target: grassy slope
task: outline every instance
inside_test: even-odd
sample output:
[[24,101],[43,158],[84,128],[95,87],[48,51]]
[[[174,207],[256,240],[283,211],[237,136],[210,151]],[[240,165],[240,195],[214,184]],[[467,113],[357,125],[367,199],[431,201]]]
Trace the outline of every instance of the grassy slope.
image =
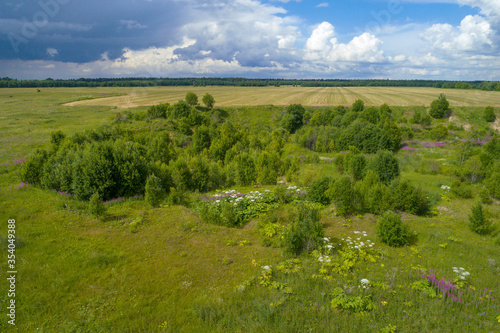
[[[269,303],[280,301],[280,294],[255,286],[243,294],[233,293],[235,286],[258,274],[260,265],[274,265],[283,260],[281,250],[260,247],[254,221],[242,229],[230,229],[202,224],[191,211],[181,206],[149,210],[142,201],[120,203],[111,207],[106,221],[100,221],[73,210],[83,205],[55,193],[30,187],[14,188],[18,184],[16,159],[24,157],[35,147],[47,147],[49,131],[59,127],[68,133],[94,127],[111,119],[116,111],[101,107],[64,107],[59,105],[89,95],[88,91],[61,89],[37,94],[31,90],[0,90],[2,125],[0,160],[0,220],[16,218],[19,241],[17,256],[18,281],[17,290],[19,332],[101,332],[170,331],[174,332],[233,331],[268,332],[270,326],[276,331],[288,332],[298,330],[358,332],[375,332],[390,323],[407,332],[450,332],[469,327],[487,332],[499,329],[491,310],[465,311],[437,299],[431,300],[409,289],[409,285],[418,279],[418,272],[411,266],[432,269],[441,276],[452,278],[451,266],[463,266],[471,273],[471,285],[499,292],[500,255],[491,237],[484,238],[473,234],[467,229],[467,215],[474,200],[455,199],[438,203],[439,216],[431,218],[405,215],[404,218],[419,235],[419,240],[412,248],[392,249],[377,243],[383,255],[376,263],[365,263],[351,276],[338,278],[337,284],[355,285],[360,278],[390,283],[388,291],[374,294],[378,310],[365,316],[340,314],[330,309],[328,292],[332,290],[333,284],[310,278],[317,268],[309,257],[300,258],[306,266],[298,276],[282,277],[296,290],[296,296],[277,308]],[[371,239],[376,240],[374,228],[375,216],[346,219],[335,217],[327,207],[322,218],[326,235],[338,238],[352,235],[353,230],[365,230]],[[451,178],[441,175],[424,175],[416,173],[410,159],[403,175],[430,191],[438,193],[440,184],[451,184]],[[252,124],[260,118],[269,121],[276,109],[255,113],[247,108],[238,110],[235,118],[241,121],[249,119]],[[307,185],[309,178],[324,172],[334,172],[330,163],[306,167],[297,181]],[[144,211],[146,219],[138,233],[131,233],[126,226]],[[2,223],[0,229],[2,253],[6,251],[6,225]],[[489,207],[492,219],[499,220],[500,208],[498,204]],[[249,240],[251,245],[227,246],[228,240]],[[13,329],[1,320],[0,330]],[[6,280],[1,279],[0,290],[7,290]],[[0,303],[7,301],[6,292],[1,292]],[[7,272],[5,259],[0,266]],[[443,148],[434,155],[445,155]],[[397,268],[396,276],[392,278],[393,267]],[[102,90],[95,90],[94,96],[101,94]]]

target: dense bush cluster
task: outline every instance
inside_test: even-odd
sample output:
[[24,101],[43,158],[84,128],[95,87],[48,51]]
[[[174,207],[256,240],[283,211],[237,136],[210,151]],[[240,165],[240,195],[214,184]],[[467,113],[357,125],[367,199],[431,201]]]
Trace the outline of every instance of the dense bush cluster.
[[[354,149],[347,154],[339,155],[340,161],[336,161],[340,171],[344,173],[341,177],[335,179],[328,176],[323,176],[310,183],[307,197],[311,201],[326,205],[332,202],[335,204],[337,215],[347,215],[357,213],[361,214],[366,213],[381,214],[387,210],[398,210],[417,215],[426,215],[430,209],[430,203],[426,193],[407,180],[399,178],[399,165],[392,153],[385,151],[379,151],[374,157],[368,157],[360,153],[355,147],[350,147]],[[346,168],[342,166],[346,164],[350,165]]]
[[[338,174],[317,175],[313,173],[302,177],[302,184],[307,186],[306,200],[322,205],[334,204],[338,215],[371,213],[379,215],[394,210],[419,215],[429,214],[432,200],[428,194],[408,180],[400,178],[401,168],[395,154],[401,147],[403,134],[406,138],[414,134],[413,124],[431,125],[431,119],[423,109],[415,111],[409,125],[397,125],[396,122],[407,124],[406,118],[399,116],[387,105],[366,107],[359,99],[351,107],[341,106],[330,108],[305,108],[297,103],[284,108],[269,106],[273,120],[260,127],[250,126],[244,121],[229,121],[227,110],[214,108],[214,98],[207,93],[203,98],[204,107],[199,106],[197,94],[188,93],[185,99],[171,105],[167,103],[152,106],[142,113],[125,112],[112,123],[93,130],[68,136],[59,130],[51,133],[49,150],[36,150],[21,167],[21,181],[74,195],[80,200],[88,200],[92,197],[96,217],[100,213],[96,201],[144,194],[145,199],[152,208],[165,204],[188,204],[191,192],[204,193],[232,186],[275,185],[278,180],[296,180],[305,163],[321,163],[317,153],[306,156],[290,154],[291,149],[306,149],[316,152],[335,152],[334,158],[327,158],[338,169]],[[448,172],[457,176],[449,191],[456,197],[471,198],[476,194],[472,184],[482,183],[479,195],[482,203],[490,203],[492,198],[500,198],[500,139],[494,137],[482,147],[470,140],[463,140],[456,145],[456,165],[447,168]],[[253,213],[235,205],[222,204],[214,208],[207,206],[198,210],[203,219],[227,226],[238,226],[248,219],[239,217]],[[431,139],[444,140],[449,136],[448,128],[440,124],[426,131]],[[289,189],[277,187],[272,202],[282,204],[290,203]],[[447,110],[448,104],[443,94],[435,104]],[[288,243],[305,229],[297,224],[295,230]]]
[[305,127],[298,131],[295,136],[295,142],[301,146],[317,152],[336,152],[348,150],[349,146],[353,146],[365,153],[375,153],[380,150],[398,151],[401,146],[401,131],[392,119],[391,109],[385,104],[378,109],[374,107],[365,108],[364,104],[361,100],[357,100],[350,109],[342,106],[332,109],[324,109],[316,110],[312,115],[309,122],[310,126]]

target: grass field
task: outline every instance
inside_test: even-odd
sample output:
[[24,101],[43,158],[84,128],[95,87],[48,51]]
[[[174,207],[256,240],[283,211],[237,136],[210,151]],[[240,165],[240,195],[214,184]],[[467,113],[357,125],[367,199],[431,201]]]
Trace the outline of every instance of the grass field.
[[[4,277],[0,282],[0,332],[287,332],[435,332],[500,332],[500,251],[494,237],[474,234],[468,229],[468,214],[478,198],[465,199],[450,197],[441,191],[441,184],[452,184],[454,176],[443,171],[431,172],[423,162],[436,162],[444,171],[455,159],[452,147],[428,148],[398,156],[403,176],[440,199],[435,205],[436,216],[416,216],[403,213],[403,219],[418,235],[418,241],[410,246],[395,249],[379,242],[375,230],[376,215],[342,217],[335,215],[333,205],[323,208],[321,221],[325,234],[336,242],[345,237],[356,237],[355,231],[362,230],[375,242],[376,260],[358,262],[352,272],[346,275],[336,274],[334,282],[311,277],[320,269],[317,260],[306,254],[300,256],[301,268],[298,273],[286,274],[277,270],[278,264],[288,258],[281,249],[262,246],[257,226],[259,219],[253,219],[243,228],[229,228],[203,223],[192,209],[182,206],[151,208],[142,200],[123,201],[109,205],[106,217],[100,220],[87,214],[87,203],[72,199],[57,192],[20,184],[19,171],[21,162],[36,148],[49,148],[50,131],[61,129],[68,135],[112,122],[121,108],[166,102],[175,103],[192,90],[201,98],[206,91],[215,96],[216,106],[256,105],[301,103],[305,105],[348,105],[360,97],[368,104],[412,106],[427,105],[442,92],[446,94],[454,111],[452,119],[438,121],[487,126],[481,118],[483,108],[470,107],[484,105],[500,106],[500,93],[495,92],[406,88],[315,88],[284,87],[252,88],[212,87],[184,88],[103,88],[17,89],[0,89],[0,234],[1,270],[7,272],[7,219],[16,219],[18,280],[16,284],[17,326],[8,325],[5,319],[8,284]],[[412,288],[423,270],[433,271],[441,277],[453,280],[453,266],[464,267],[471,274],[467,281],[479,292],[486,288],[492,291],[494,299],[473,299],[478,303],[468,307],[438,297],[433,298]],[[371,280],[375,311],[361,313],[342,312],[331,307],[332,291],[336,286],[356,288],[362,278]],[[330,161],[336,153],[320,154],[295,145],[292,141],[285,145],[285,155],[323,156],[315,162],[303,164],[292,184],[307,186],[320,175],[339,176],[338,170]],[[227,107],[230,117],[235,123],[253,126],[272,126],[278,107]],[[253,285],[242,291],[237,287],[254,278],[258,279],[264,265],[272,265],[275,270],[274,280],[292,287],[293,295],[286,295],[279,290]],[[498,225],[500,218],[500,202],[495,200],[487,208],[490,219]],[[131,232],[127,226],[142,215],[144,219],[137,232]],[[395,108],[394,113],[411,113],[410,108]],[[255,187],[233,187],[239,191],[247,193]],[[148,126],[164,120],[152,120],[139,125]],[[259,190],[272,189],[276,186],[263,186]],[[480,185],[474,184],[474,194]],[[64,105],[77,101],[71,107]]]
[[[387,87],[349,87],[331,88],[299,87],[283,86],[281,87],[163,87],[141,88],[106,88],[102,90],[108,93],[116,93],[124,96],[105,97],[92,100],[82,100],[68,105],[93,106],[102,105],[123,108],[152,105],[168,102],[172,104],[185,97],[186,93],[190,91],[197,93],[201,104],[201,97],[206,93],[212,94],[215,98],[217,106],[271,105],[287,105],[297,103],[310,106],[350,105],[357,99],[362,99],[366,105],[380,106],[384,103],[394,106],[427,106],[443,92],[452,106],[500,106],[500,93],[475,90],[463,90],[424,88]],[[96,96],[92,92],[92,87],[86,90],[78,88],[78,94],[88,91],[89,96]]]

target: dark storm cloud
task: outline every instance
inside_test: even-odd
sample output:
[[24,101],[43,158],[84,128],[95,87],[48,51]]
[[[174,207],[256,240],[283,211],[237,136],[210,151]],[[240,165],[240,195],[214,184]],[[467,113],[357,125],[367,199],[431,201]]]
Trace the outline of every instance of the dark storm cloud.
[[[47,60],[82,63],[98,60],[106,52],[110,58],[120,57],[124,48],[139,49],[155,46],[165,46],[176,42],[177,30],[183,20],[182,3],[174,1],[115,0],[107,1],[90,0],[85,2],[74,0],[56,0],[22,1],[9,1],[0,3],[0,59]],[[57,55],[49,53],[47,49],[57,49]]]

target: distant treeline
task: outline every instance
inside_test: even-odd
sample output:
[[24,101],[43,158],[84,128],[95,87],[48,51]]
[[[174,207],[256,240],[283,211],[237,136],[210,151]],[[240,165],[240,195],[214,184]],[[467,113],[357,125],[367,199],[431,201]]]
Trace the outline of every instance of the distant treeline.
[[258,86],[262,87],[271,86],[279,86],[283,85],[309,87],[367,87],[371,86],[378,87],[426,87],[460,89],[476,89],[490,91],[500,91],[500,82],[492,81],[448,81],[426,80],[353,80],[331,79],[320,79],[316,80],[310,79],[303,80],[291,79],[258,79],[236,78],[108,78],[88,79],[82,78],[78,79],[64,80],[59,79],[55,80],[50,78],[43,80],[20,80],[7,78],[0,78],[0,88],[28,88],[57,87],[140,87],[163,86]]

